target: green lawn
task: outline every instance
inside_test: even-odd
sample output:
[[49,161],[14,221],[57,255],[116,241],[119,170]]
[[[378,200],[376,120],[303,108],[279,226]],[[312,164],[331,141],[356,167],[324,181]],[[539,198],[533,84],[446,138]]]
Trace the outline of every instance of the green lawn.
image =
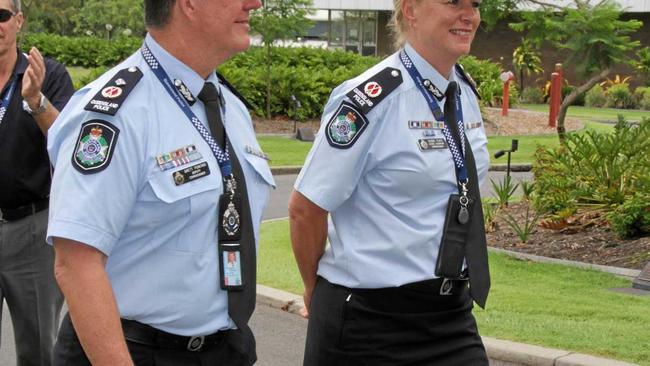
[[68,67],[66,68],[72,80],[75,85],[78,84],[78,80],[83,77],[88,75],[89,74],[91,70],[86,68],[81,67],[77,67],[71,66],[73,67]]
[[[474,309],[482,335],[622,360],[650,366],[650,348],[646,345],[650,337],[650,296],[640,297],[611,292],[607,289],[618,287],[630,287],[630,282],[608,274],[558,265],[536,263],[518,260],[501,254],[490,253],[490,263],[492,278],[492,287],[487,310]],[[258,274],[259,283],[298,294],[303,290],[299,274],[290,249],[288,223],[284,220],[262,224]]]
[[[491,164],[506,164],[507,160],[507,155],[496,160],[493,155],[497,150],[510,148],[512,139],[515,138],[519,140],[519,150],[512,154],[512,163],[531,163],[533,160],[533,156],[538,144],[549,147],[554,147],[559,145],[558,135],[552,134],[547,135],[528,136],[493,136],[488,138],[488,148],[491,153]],[[302,165],[308,152],[311,147],[311,143],[299,141],[295,139],[283,136],[275,136],[263,135],[257,137],[264,152],[270,156],[271,160],[270,162],[271,166],[298,166]],[[610,130],[614,127],[605,124],[592,122],[586,122],[586,128],[604,131]]]
[[[617,122],[619,114],[623,114],[629,121],[639,121],[643,117],[650,117],[650,111],[617,109],[609,108],[597,108],[577,106],[570,106],[567,113],[568,117],[574,117],[586,120],[601,122],[606,121]],[[514,108],[526,109],[529,110],[548,113],[549,109],[549,106],[545,104],[517,104]]]

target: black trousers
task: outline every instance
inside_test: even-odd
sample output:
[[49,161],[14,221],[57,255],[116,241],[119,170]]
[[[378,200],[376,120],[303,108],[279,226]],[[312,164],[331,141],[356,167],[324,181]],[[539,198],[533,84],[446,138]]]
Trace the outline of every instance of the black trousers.
[[[254,359],[250,360],[250,355],[243,354],[232,343],[229,337],[225,337],[223,342],[218,345],[196,352],[173,349],[165,349],[133,342],[127,340],[127,345],[131,356],[136,366],[219,366],[248,366],[254,364]],[[53,366],[92,366],[84,352],[71,322],[68,313],[63,320],[54,349]],[[233,338],[237,339],[236,331],[228,331],[233,333]]]
[[[331,283],[320,277],[312,295],[304,362],[304,366],[339,366],[350,365],[395,366],[402,365],[479,366],[488,365],[488,360],[471,311],[473,304],[465,281],[453,281],[450,295],[440,295],[441,280],[424,281],[395,288],[373,289],[351,289]],[[449,288],[445,286],[444,292],[448,294]]]

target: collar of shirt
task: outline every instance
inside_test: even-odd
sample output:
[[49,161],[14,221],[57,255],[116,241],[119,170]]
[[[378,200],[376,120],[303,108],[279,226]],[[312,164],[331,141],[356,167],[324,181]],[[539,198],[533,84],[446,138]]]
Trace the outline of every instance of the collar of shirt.
[[147,34],[145,40],[146,44],[172,80],[177,79],[181,80],[193,95],[198,98],[198,95],[202,89],[205,82],[211,82],[216,86],[219,93],[221,93],[220,86],[216,73],[212,72],[207,79],[204,79],[188,66],[179,60],[167,51],[159,44],[155,40],[150,34]]
[[441,74],[427,61],[407,42],[405,45],[406,52],[417,69],[423,78],[429,80],[444,94],[450,81],[458,81],[456,75],[455,68],[453,69],[449,81]]

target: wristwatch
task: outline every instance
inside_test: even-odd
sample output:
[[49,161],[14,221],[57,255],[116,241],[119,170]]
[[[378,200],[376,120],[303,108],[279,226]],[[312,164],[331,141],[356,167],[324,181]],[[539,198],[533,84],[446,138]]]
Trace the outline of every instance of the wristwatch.
[[47,99],[41,92],[40,94],[40,99],[38,108],[36,110],[32,110],[26,100],[23,100],[23,110],[32,115],[33,116],[37,115],[44,112],[46,110],[47,104]]

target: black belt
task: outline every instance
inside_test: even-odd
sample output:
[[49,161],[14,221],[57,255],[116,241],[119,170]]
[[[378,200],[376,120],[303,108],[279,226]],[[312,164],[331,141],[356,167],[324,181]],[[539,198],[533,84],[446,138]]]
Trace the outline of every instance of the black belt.
[[184,350],[196,352],[210,348],[221,344],[225,337],[227,331],[222,331],[206,336],[183,336],[172,334],[132,320],[121,319],[122,328],[126,339],[132,342],[165,349]]
[[7,222],[16,221],[26,217],[34,214],[48,208],[49,204],[49,198],[44,199],[34,203],[10,209],[0,208],[0,222]]

